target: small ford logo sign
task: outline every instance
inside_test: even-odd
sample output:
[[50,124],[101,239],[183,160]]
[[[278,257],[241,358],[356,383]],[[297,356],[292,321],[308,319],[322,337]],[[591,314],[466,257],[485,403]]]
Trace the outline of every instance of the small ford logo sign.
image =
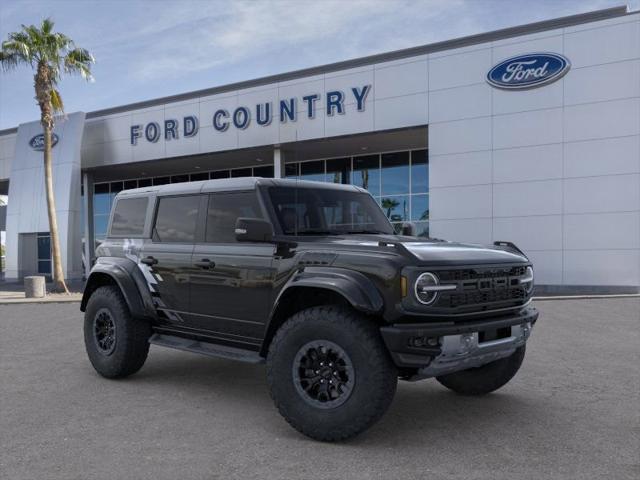
[[[44,134],[38,134],[31,138],[29,144],[34,150],[39,151],[44,151],[45,145]],[[52,148],[58,143],[59,137],[54,133],[52,133],[52,140],[51,144]]]
[[491,69],[487,75],[487,82],[497,88],[510,90],[525,89],[533,88],[548,84],[560,78],[566,74],[570,68],[570,63],[568,59],[560,54],[550,53],[533,53],[531,54],[521,55],[507,59],[498,64]]

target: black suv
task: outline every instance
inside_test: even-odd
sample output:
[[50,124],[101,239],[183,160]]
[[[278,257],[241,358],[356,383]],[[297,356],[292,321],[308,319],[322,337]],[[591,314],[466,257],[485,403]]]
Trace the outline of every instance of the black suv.
[[512,244],[502,241],[489,248],[410,236],[410,224],[399,236],[372,196],[365,190],[352,186],[290,180],[239,178],[150,187],[121,192],[116,196],[106,241],[97,248],[97,260],[88,279],[81,306],[85,313],[84,334],[88,357],[99,374],[112,379],[133,374],[144,365],[150,344],[253,363],[266,363],[270,393],[281,414],[295,428],[312,438],[329,441],[345,439],[364,431],[382,416],[393,399],[398,378],[410,381],[434,377],[447,388],[465,395],[487,394],[505,385],[521,367],[527,339],[539,313],[530,305],[533,288],[533,268],[525,255]]

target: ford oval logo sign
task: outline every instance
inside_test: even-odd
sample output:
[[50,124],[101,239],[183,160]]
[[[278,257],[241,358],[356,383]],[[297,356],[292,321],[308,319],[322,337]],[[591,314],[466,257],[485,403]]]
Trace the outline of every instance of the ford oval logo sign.
[[545,85],[559,79],[567,73],[570,67],[570,63],[568,59],[560,54],[550,53],[534,53],[513,57],[505,60],[493,67],[487,75],[487,82],[497,88],[510,90],[525,89],[533,88]]
[[[45,145],[44,138],[44,134],[38,134],[31,138],[29,144],[34,150],[39,151],[44,151]],[[51,144],[52,148],[58,143],[59,137],[54,133],[52,133],[52,140]]]

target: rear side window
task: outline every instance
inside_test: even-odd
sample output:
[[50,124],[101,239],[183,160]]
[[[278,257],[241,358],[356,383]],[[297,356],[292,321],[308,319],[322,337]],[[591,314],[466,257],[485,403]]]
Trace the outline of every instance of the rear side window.
[[196,228],[200,198],[199,194],[190,196],[168,197],[161,197],[159,201],[153,235],[155,241],[164,242],[184,243],[193,242],[195,238]]
[[249,192],[231,192],[216,194],[211,194],[209,198],[206,231],[206,242],[211,243],[232,243],[236,242],[235,231],[235,225],[238,217],[259,218],[263,217],[257,200],[255,191]]
[[140,198],[129,198],[119,199],[116,204],[113,217],[110,234],[116,236],[126,236],[130,237],[141,236],[143,233],[148,202],[148,198],[142,197]]

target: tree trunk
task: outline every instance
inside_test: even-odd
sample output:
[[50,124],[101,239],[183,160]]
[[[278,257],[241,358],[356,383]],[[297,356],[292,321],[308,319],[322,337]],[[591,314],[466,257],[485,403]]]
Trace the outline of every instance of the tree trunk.
[[55,205],[55,201],[53,189],[52,160],[52,129],[50,125],[44,124],[44,141],[45,145],[44,154],[44,163],[45,181],[47,204],[48,217],[50,229],[51,250],[52,258],[53,291],[60,292],[69,293],[68,289],[65,283],[64,275],[62,267],[62,263]]

